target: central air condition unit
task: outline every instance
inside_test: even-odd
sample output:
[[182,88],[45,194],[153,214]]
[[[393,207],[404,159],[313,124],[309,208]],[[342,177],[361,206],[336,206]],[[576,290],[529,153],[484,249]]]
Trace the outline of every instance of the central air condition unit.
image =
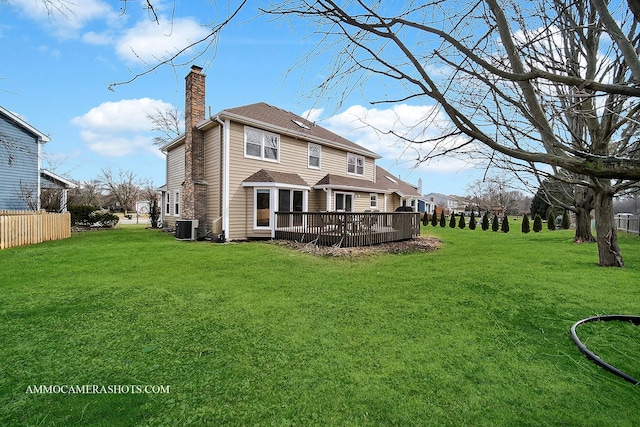
[[176,239],[181,240],[195,240],[197,235],[196,230],[198,227],[198,219],[192,220],[176,220],[176,230],[175,235]]

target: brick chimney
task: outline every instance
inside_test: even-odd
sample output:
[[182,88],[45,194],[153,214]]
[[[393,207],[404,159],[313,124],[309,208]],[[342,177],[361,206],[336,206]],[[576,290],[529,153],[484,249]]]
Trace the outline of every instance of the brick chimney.
[[196,127],[198,123],[205,119],[205,83],[206,77],[199,66],[193,65],[190,72],[185,78],[186,82],[185,105],[185,179],[182,194],[182,218],[187,219],[199,219],[198,237],[203,237],[208,227],[206,220],[207,202],[207,184],[205,180],[204,159],[204,133]]

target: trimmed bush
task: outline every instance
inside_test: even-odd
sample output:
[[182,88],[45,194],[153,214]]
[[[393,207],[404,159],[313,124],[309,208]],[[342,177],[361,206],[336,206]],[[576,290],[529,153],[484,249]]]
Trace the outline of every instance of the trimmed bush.
[[501,226],[501,231],[505,233],[507,233],[510,231],[509,220],[506,214],[505,214],[502,221]]
[[469,229],[471,230],[475,230],[476,226],[476,220],[474,212],[475,211],[471,211],[470,219],[469,224]]
[[530,227],[529,218],[527,214],[524,214],[522,221],[521,229],[522,233],[526,233],[525,234],[530,232]]
[[83,225],[88,226],[92,224],[90,217],[91,213],[100,209],[96,207],[89,205],[71,205],[67,208],[71,215],[71,226],[79,225]]
[[497,232],[500,228],[499,220],[498,219],[497,215],[494,215],[492,222],[492,227],[491,225],[492,231]]
[[456,223],[455,214],[452,213],[450,217],[449,226],[450,228],[454,228],[456,227]]
[[460,216],[458,223],[458,227],[461,229],[464,229],[466,226],[465,216],[464,213],[461,213]]
[[435,228],[438,224],[437,207],[438,206],[434,206],[434,210],[432,214],[431,221],[431,225]]
[[109,228],[114,227],[119,221],[118,216],[107,211],[98,210],[91,213],[89,217],[92,225],[96,225],[100,227],[104,227]]
[[440,224],[440,227],[444,228],[446,225],[446,220],[445,215],[443,210],[441,213],[439,224]]
[[427,226],[429,222],[429,218],[427,213],[425,212],[423,215],[422,220],[422,224],[425,226]]
[[550,210],[547,217],[547,226],[548,230],[553,231],[556,229],[555,224],[555,219],[552,211]]
[[566,230],[567,229],[569,229],[571,225],[571,221],[570,217],[569,212],[565,209],[563,213],[562,222],[562,228]]
[[482,219],[481,227],[483,231],[487,231],[489,228],[489,223],[488,212],[485,212]]
[[535,214],[533,225],[533,231],[537,233],[541,231],[542,229],[542,219],[539,214]]

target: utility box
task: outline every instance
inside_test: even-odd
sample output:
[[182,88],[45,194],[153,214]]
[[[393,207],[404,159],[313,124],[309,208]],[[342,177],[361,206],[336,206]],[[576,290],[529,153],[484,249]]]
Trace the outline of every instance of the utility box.
[[198,227],[198,220],[188,220],[184,219],[182,220],[176,220],[176,227],[175,236],[177,240],[195,240],[197,235],[196,230]]

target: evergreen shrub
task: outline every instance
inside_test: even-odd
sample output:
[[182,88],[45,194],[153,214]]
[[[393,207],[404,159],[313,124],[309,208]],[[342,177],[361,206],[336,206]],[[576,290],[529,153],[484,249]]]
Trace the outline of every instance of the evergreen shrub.
[[458,223],[458,227],[461,229],[464,229],[466,226],[465,216],[464,213],[461,213],[460,216]]
[[522,221],[521,229],[522,233],[526,233],[525,234],[530,232],[530,227],[529,218],[527,214],[524,214]]
[[541,231],[542,229],[542,219],[539,214],[535,214],[533,225],[533,231],[537,233]]
[[499,221],[497,215],[494,215],[492,222],[492,231],[496,232],[499,230],[500,226]]
[[487,231],[489,228],[489,223],[488,212],[485,212],[482,219],[481,227],[483,231]]
[[553,231],[556,229],[555,224],[555,220],[554,216],[553,211],[550,210],[547,217],[547,226],[548,230]]
[[510,231],[509,220],[506,214],[505,214],[502,221],[501,226],[501,231],[505,233],[507,233]]

